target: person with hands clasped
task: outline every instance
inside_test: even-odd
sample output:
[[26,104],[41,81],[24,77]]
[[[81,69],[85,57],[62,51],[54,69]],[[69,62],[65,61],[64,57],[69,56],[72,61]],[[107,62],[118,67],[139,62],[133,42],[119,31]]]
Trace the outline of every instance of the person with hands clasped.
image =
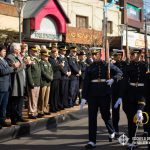
[[115,80],[119,80],[117,79],[121,78],[122,74],[121,70],[112,64],[110,64],[110,72],[114,71],[114,75],[109,77],[111,78],[109,79],[107,79],[107,67],[106,62],[101,60],[101,51],[97,50],[92,50],[92,57],[94,61],[86,70],[85,75],[83,86],[82,96],[81,105],[80,105],[82,110],[82,108],[84,103],[87,101],[88,105],[88,115],[89,135],[89,142],[84,146],[88,149],[95,148],[96,146],[96,142],[97,122],[97,115],[99,108],[102,117],[108,130],[109,135],[109,139],[110,141],[114,138],[115,134],[114,129],[112,125],[111,115],[110,113],[111,93],[111,87],[114,81]]

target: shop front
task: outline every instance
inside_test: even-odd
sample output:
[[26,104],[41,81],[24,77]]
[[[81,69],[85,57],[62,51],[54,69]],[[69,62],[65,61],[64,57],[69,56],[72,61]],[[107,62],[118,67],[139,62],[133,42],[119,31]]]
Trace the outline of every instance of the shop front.
[[[133,31],[128,31],[128,45],[130,49],[144,49],[145,47],[145,36],[144,38],[145,35],[141,33],[131,32]],[[123,37],[123,46],[126,46],[126,32],[124,32]],[[148,43],[148,47],[150,50],[150,36],[147,36]]]
[[57,0],[44,0],[40,1],[28,1],[24,9],[24,14],[23,29],[23,33],[24,41],[36,43],[45,43],[46,45],[51,42],[62,42],[63,40],[63,38],[66,33],[66,29],[67,25],[70,21],[60,4]]

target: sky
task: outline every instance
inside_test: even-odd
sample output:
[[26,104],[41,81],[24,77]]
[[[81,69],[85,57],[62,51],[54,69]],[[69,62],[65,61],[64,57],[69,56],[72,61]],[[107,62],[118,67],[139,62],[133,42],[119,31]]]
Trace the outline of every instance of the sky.
[[144,0],[144,3],[146,11],[147,13],[147,11],[150,12],[150,0]]

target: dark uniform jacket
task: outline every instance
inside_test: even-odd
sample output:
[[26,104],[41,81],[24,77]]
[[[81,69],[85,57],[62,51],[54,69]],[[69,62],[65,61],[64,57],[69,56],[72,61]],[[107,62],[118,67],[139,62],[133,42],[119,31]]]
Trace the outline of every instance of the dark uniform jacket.
[[41,84],[42,88],[44,86],[50,86],[50,84],[53,79],[53,72],[52,67],[50,63],[43,60],[40,61],[41,69]]
[[71,71],[69,66],[67,58],[62,56],[63,55],[59,55],[59,58],[60,62],[64,62],[64,67],[63,67],[61,72],[62,74],[61,79],[63,80],[68,79],[67,72]]
[[78,63],[77,59],[71,56],[66,57],[68,58],[68,62],[71,70],[71,74],[70,79],[72,80],[77,78],[77,76],[75,75],[79,74],[80,68],[79,64]]
[[[88,67],[86,71],[85,76],[83,87],[82,95],[85,99],[89,100],[90,97],[94,97],[105,96],[111,94],[111,87],[106,84],[108,83],[104,82],[92,82],[92,80],[97,80],[99,77],[102,80],[106,80],[107,72],[107,66],[105,62],[103,61],[98,61],[100,62],[95,62]],[[111,64],[110,67],[111,71],[113,71],[113,76],[111,78],[115,79],[113,80],[120,79],[122,75],[122,71],[117,67],[115,65]]]
[[79,61],[79,66],[81,70],[81,73],[80,80],[83,80],[85,76],[85,72],[88,65],[86,62],[87,61]]
[[8,62],[3,62],[7,60],[5,60],[3,61],[0,57],[0,92],[7,92],[9,89],[11,85],[11,78],[10,74],[14,72],[14,68],[9,66],[7,63]]
[[[145,93],[144,86],[135,86],[139,84],[143,84],[145,83],[146,75],[146,64],[145,62],[137,61],[139,62],[131,61],[129,65],[127,67],[127,72],[126,76],[128,80],[129,84],[128,89],[128,95],[131,103],[137,103],[139,107],[139,109],[143,109],[143,104],[145,101],[144,96],[145,98]],[[138,101],[134,102],[135,98]],[[130,84],[134,84],[134,86],[132,85]]]
[[126,93],[128,84],[126,76],[127,70],[127,62],[125,61],[117,61],[113,64],[116,66],[123,72],[122,79],[117,81],[118,82],[114,82],[113,86],[112,84],[113,92],[114,96],[117,97],[122,97],[122,98],[126,96]]
[[61,79],[61,75],[63,71],[62,67],[60,65],[61,61],[57,58],[55,59],[51,56],[50,55],[49,61],[52,67],[53,71],[53,79]]
[[27,71],[27,79],[29,87],[33,88],[36,87],[40,86],[41,84],[41,71],[40,60],[39,59],[35,57],[31,57],[31,60],[35,62],[34,63],[29,65],[28,64]]

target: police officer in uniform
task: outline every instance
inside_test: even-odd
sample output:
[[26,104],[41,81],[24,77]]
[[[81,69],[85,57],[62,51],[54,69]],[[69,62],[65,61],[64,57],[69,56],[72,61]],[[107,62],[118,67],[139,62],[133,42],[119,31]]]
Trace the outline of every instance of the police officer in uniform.
[[[149,117],[150,117],[150,95],[149,91],[150,87],[150,71],[148,70],[146,74],[145,86],[146,96],[146,105],[144,111],[147,112]],[[150,121],[148,121],[148,123],[144,125],[145,131],[148,132],[148,137],[150,137]],[[148,150],[150,150],[150,144],[148,144]],[[149,141],[150,143],[150,140]]]
[[64,63],[65,62],[61,62],[58,57],[58,47],[52,47],[51,54],[50,58],[49,56],[49,61],[51,64],[53,71],[53,81],[51,83],[50,101],[49,101],[51,108],[50,106],[50,111],[55,113],[60,110],[64,108],[63,107],[60,97],[60,87],[61,75],[61,71],[63,71]]
[[123,56],[123,51],[121,50],[116,50],[113,55],[114,59],[114,65],[118,67],[123,73],[122,79],[115,82],[114,83],[112,86],[112,116],[113,126],[115,130],[115,133],[116,139],[119,135],[119,127],[118,125],[120,117],[120,106],[122,102],[122,99],[125,99],[125,97],[127,89],[127,81],[126,76],[125,78],[127,64],[126,61],[124,61],[122,60]]
[[72,46],[71,48],[70,46],[70,53],[68,57],[66,58],[68,58],[68,62],[71,70],[71,74],[69,84],[69,98],[68,96],[69,101],[69,105],[72,107],[76,104],[76,100],[79,92],[79,77],[81,74],[81,72],[79,64],[77,60],[77,50],[76,46]]
[[60,92],[61,101],[63,106],[63,108],[69,108],[68,94],[69,88],[69,77],[71,74],[70,68],[68,62],[68,61],[65,55],[66,55],[67,48],[65,47],[67,46],[60,46],[59,49],[59,60],[64,63],[64,67],[62,69],[64,70],[60,73],[62,73],[61,76]]
[[40,118],[44,116],[45,115],[50,115],[49,105],[49,101],[50,89],[51,82],[53,79],[53,72],[52,67],[48,60],[48,59],[50,55],[49,52],[50,52],[45,46],[45,49],[42,49],[41,52],[41,59],[40,63],[41,67],[41,84],[39,97],[38,104],[38,117]]
[[132,60],[130,59],[131,60],[127,67],[127,72],[126,76],[129,83],[128,87],[126,88],[128,89],[127,94],[128,97],[127,98],[123,103],[124,103],[124,110],[127,116],[128,122],[128,136],[129,138],[128,149],[132,149],[136,146],[131,142],[133,142],[132,139],[134,137],[136,129],[136,125],[133,121],[134,116],[137,115],[137,121],[140,122],[141,122],[143,117],[142,112],[144,108],[145,104],[145,97],[144,84],[146,76],[146,65],[144,62],[140,61],[139,62],[140,52],[141,51],[137,50],[132,52],[131,51],[131,56]]
[[81,71],[81,75],[79,77],[79,103],[80,103],[82,96],[82,91],[83,83],[85,75],[85,71],[88,65],[86,61],[86,55],[85,51],[81,50],[78,54],[79,64]]
[[95,148],[96,146],[96,141],[97,121],[97,117],[98,109],[100,109],[101,114],[102,118],[104,121],[109,133],[109,137],[110,139],[114,138],[115,135],[114,130],[112,124],[110,111],[110,107],[111,97],[110,98],[111,92],[111,86],[114,81],[120,79],[122,75],[122,73],[120,69],[112,64],[110,64],[110,70],[114,72],[115,74],[109,79],[106,78],[107,76],[108,71],[107,66],[105,61],[100,60],[101,56],[101,54],[97,51],[93,50],[92,52],[92,56],[94,61],[87,69],[85,74],[85,78],[84,80],[82,96],[83,98],[81,102],[87,100],[88,104],[88,108],[89,128],[89,141],[85,147],[88,149]]

